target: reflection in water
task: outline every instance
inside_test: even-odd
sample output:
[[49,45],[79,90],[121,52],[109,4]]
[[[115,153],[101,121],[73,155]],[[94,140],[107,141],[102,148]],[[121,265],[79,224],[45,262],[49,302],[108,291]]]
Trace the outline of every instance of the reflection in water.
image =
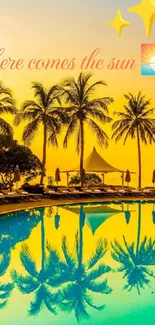
[[[4,276],[10,264],[11,260],[11,249],[13,249],[17,243],[24,240],[29,237],[32,228],[36,226],[40,220],[39,216],[36,216],[36,211],[31,210],[31,218],[29,211],[20,212],[20,219],[18,213],[10,214],[6,220],[6,218],[1,221],[0,232],[0,277]],[[0,308],[1,308],[5,307],[12,291],[14,287],[13,283],[10,282],[6,283],[1,283],[0,281]]]
[[[62,274],[57,280],[59,285],[64,282],[69,283],[61,291],[62,299],[61,308],[65,311],[70,312],[74,310],[75,315],[78,321],[82,320],[84,318],[89,317],[87,310],[87,305],[95,309],[100,310],[104,309],[104,305],[97,306],[92,299],[91,292],[106,294],[111,293],[111,289],[108,285],[106,280],[96,281],[100,276],[110,271],[112,269],[101,261],[102,257],[104,256],[107,250],[107,241],[100,240],[97,244],[96,249],[93,255],[88,259],[87,264],[83,264],[83,248],[84,244],[83,235],[83,229],[85,217],[84,209],[81,205],[80,209],[79,226],[79,230],[75,237],[75,247],[76,247],[74,256],[70,254],[68,250],[67,245],[66,237],[63,238],[62,244],[62,248],[65,260],[65,263],[61,263]],[[97,264],[98,262],[102,262],[98,265]]]
[[[122,213],[123,210],[121,210],[104,205],[99,204],[101,205],[93,205],[83,206],[83,210],[85,214],[86,220],[87,225],[88,225],[91,230],[93,235],[94,235],[97,229],[106,221],[113,216],[119,213]],[[70,206],[65,209],[68,211],[70,211],[78,215],[80,214],[80,207],[78,206]]]
[[[41,325],[40,317],[48,312],[47,325],[54,315],[58,315],[58,323],[65,324],[65,312],[72,317],[70,324],[74,325],[78,322],[86,321],[85,325],[90,323],[89,316],[93,316],[93,321],[100,325],[105,323],[112,313],[116,313],[116,300],[118,300],[117,308],[127,300],[131,306],[136,291],[140,294],[145,294],[145,289],[150,286],[153,294],[152,279],[154,279],[155,261],[154,216],[154,207],[150,204],[143,204],[139,203],[135,205],[135,210],[130,210],[130,202],[125,210],[126,204],[122,203],[120,209],[118,201],[117,206],[113,204],[85,204],[77,206],[43,208],[16,213],[0,220],[0,308],[9,312],[10,305],[17,294],[23,295],[23,308],[26,317],[26,307],[29,317],[38,315],[37,322]],[[124,325],[127,321],[123,313],[118,324]],[[143,211],[148,207],[149,215],[143,215]],[[128,291],[135,293],[131,299]],[[109,320],[109,325],[116,324]],[[147,221],[150,225],[146,231]],[[39,252],[35,250],[39,245]],[[124,301],[122,295],[126,295]],[[143,219],[145,226],[141,223]],[[23,325],[27,323],[25,319]],[[137,325],[136,321],[133,325]]]
[[155,210],[154,212],[155,208],[153,203],[153,207],[152,216],[153,222],[155,225]]
[[51,287],[54,287],[54,279],[57,275],[60,275],[59,261],[59,257],[56,251],[52,249],[48,244],[47,248],[48,252],[48,257],[45,251],[45,235],[44,216],[44,212],[42,209],[41,214],[41,258],[41,266],[40,271],[37,271],[36,263],[31,254],[28,246],[23,244],[22,250],[20,254],[20,258],[23,266],[27,274],[26,276],[21,275],[15,270],[12,271],[12,277],[13,281],[17,284],[19,290],[24,294],[29,294],[34,292],[34,297],[32,302],[31,300],[29,311],[29,315],[37,315],[39,312],[43,304],[46,306],[51,313],[56,314],[56,306],[60,300],[60,296],[58,292],[52,292]]
[[56,212],[56,213],[54,217],[55,228],[58,229],[60,225],[60,215],[58,213],[58,206]]
[[155,264],[155,240],[145,238],[140,244],[141,226],[141,204],[138,204],[138,220],[137,235],[136,242],[133,242],[130,246],[127,242],[125,236],[123,236],[124,248],[116,239],[112,245],[113,250],[112,253],[112,257],[123,266],[118,268],[118,271],[124,271],[123,278],[126,278],[127,284],[125,284],[124,289],[132,290],[132,288],[136,288],[139,294],[141,289],[148,285],[150,281],[150,277],[154,276],[153,272],[148,267]]
[[[30,294],[34,291],[34,298],[30,305],[29,315],[37,315],[39,312],[43,304],[46,306],[51,313],[56,314],[57,313],[56,309],[57,305],[61,310],[68,312],[74,311],[78,321],[89,316],[86,309],[86,305],[87,305],[98,310],[104,309],[104,305],[98,306],[93,303],[91,295],[86,291],[98,292],[108,294],[112,291],[108,285],[106,280],[95,282],[99,277],[105,273],[109,272],[111,269],[102,262],[96,267],[97,264],[105,254],[107,250],[107,241],[100,240],[97,244],[95,252],[88,261],[87,265],[83,265],[83,228],[85,220],[84,208],[80,207],[79,224],[79,230],[75,237],[76,254],[73,257],[68,250],[66,237],[62,237],[62,249],[65,261],[61,261],[57,252],[50,247],[48,243],[45,248],[45,236],[44,217],[42,212],[41,217],[41,249],[42,253],[41,268],[39,272],[37,270],[35,261],[31,255],[28,245],[23,245],[20,257],[22,264],[27,274],[26,276],[21,275],[15,270],[12,271],[12,276],[13,282],[17,285],[19,290],[24,294]],[[52,291],[53,288],[58,288],[55,292]],[[47,247],[48,253],[48,257],[45,252]]]
[[[0,309],[1,309],[5,306],[6,306],[8,299],[9,298],[14,287],[15,286],[11,283],[5,283],[7,284],[0,283]],[[10,263],[10,254],[6,254],[8,255],[1,255],[0,258],[0,277],[2,277],[5,273]]]

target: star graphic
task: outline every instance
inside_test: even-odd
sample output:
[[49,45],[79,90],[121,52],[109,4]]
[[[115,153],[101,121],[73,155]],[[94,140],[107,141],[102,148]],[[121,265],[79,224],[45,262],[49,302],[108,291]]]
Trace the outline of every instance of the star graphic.
[[117,36],[120,37],[121,35],[122,29],[127,26],[131,24],[130,23],[124,20],[122,17],[120,9],[117,12],[117,14],[114,20],[108,23],[108,25],[114,27],[116,30]]
[[152,27],[153,22],[155,18],[155,1],[153,0],[141,0],[141,1],[138,5],[128,8],[128,10],[139,15],[142,19],[144,23],[146,34],[147,38],[149,38],[151,33]]

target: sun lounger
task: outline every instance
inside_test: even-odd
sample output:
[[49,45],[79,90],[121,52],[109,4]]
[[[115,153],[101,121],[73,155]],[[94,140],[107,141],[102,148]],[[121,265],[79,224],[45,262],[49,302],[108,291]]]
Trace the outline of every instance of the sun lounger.
[[9,202],[6,197],[3,193],[0,193],[0,204],[8,204]]
[[134,189],[135,190],[131,190],[131,196],[135,196],[133,197],[137,196],[140,197],[138,196],[142,197],[141,196],[145,197],[147,195],[142,191],[138,190]]
[[78,189],[74,188],[69,188],[69,190],[71,193],[80,194],[81,193]]
[[82,191],[85,193],[93,193],[95,191],[93,191],[89,188],[82,188]]
[[149,189],[144,189],[143,191],[145,195],[145,196],[150,197],[155,197],[155,192],[153,190]]
[[46,188],[44,188],[44,194],[55,194],[56,192],[54,190]]
[[40,200],[40,199],[42,195],[40,194],[27,193],[29,192],[22,190],[24,189],[18,189],[16,190],[17,194],[19,194],[22,200],[23,199],[25,201],[30,201],[32,202]]
[[30,194],[28,192],[23,190],[24,189],[18,189],[15,191],[19,194],[21,194],[25,195]]
[[9,200],[10,203],[10,201],[17,202],[17,203],[20,202],[21,198],[20,195],[15,192],[13,192],[6,190],[1,190],[1,191],[5,197],[5,198]]
[[[28,197],[29,202],[30,201],[38,201],[42,195],[38,194],[33,194],[29,193],[27,194],[24,190],[22,194],[21,191],[22,190],[18,190],[13,192],[6,190],[1,190],[1,191],[5,196],[7,199],[17,202],[19,202],[23,200],[26,201]],[[17,193],[17,191],[19,191],[20,193]]]
[[16,195],[14,196],[17,196],[17,194],[18,193],[7,190],[1,190],[1,192],[5,195],[12,196]]

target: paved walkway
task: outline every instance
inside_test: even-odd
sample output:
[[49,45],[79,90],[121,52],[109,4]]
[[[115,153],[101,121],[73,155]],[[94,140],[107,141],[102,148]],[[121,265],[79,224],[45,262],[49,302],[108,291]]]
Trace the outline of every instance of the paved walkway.
[[[92,199],[94,198],[85,199],[63,200],[64,199],[59,200],[47,199],[43,198],[41,201],[33,202],[24,202],[13,204],[9,204],[1,205],[0,208],[0,215],[3,215],[11,212],[16,211],[24,210],[30,208],[35,208],[51,206],[58,205],[76,204],[77,203],[78,204],[88,202],[105,202],[109,201],[109,202],[113,201],[120,202],[123,200],[128,201],[133,201],[131,200],[137,201],[135,200],[141,201],[145,201],[146,199],[147,198],[129,198],[123,197],[125,198],[98,198]],[[155,199],[151,198],[149,199],[148,199],[150,202],[155,200]]]

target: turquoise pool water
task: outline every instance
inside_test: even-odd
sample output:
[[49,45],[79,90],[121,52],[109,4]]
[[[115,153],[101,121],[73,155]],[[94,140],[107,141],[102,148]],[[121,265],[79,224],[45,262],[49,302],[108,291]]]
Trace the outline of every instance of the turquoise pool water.
[[89,204],[33,209],[11,214],[0,218],[0,324],[9,325],[29,325],[33,324],[44,325],[52,324],[57,325],[74,325],[78,324],[107,325],[144,325],[154,325],[155,319],[155,202],[115,202],[104,204]]

